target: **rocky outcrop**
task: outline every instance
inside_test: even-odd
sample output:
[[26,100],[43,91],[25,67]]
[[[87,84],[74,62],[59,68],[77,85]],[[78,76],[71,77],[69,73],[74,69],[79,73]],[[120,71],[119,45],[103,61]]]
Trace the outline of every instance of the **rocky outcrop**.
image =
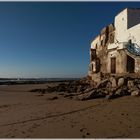
[[[96,85],[91,80],[86,78],[76,81],[69,82],[65,83],[66,82],[56,85],[58,86],[49,86],[45,89],[35,89],[30,91],[33,92],[38,92],[43,94],[48,93],[57,92],[57,93],[65,98],[68,98],[80,100],[86,100],[98,98],[102,98],[111,99],[128,95],[135,96],[139,96],[140,94],[140,79],[136,78],[124,77],[119,77],[109,76],[102,80]],[[60,93],[62,94],[59,94]]]

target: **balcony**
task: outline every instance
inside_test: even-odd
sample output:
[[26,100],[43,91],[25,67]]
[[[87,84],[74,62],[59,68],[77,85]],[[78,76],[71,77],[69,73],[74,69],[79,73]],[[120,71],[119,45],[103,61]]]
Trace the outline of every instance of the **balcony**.
[[138,56],[140,56],[140,46],[139,46],[135,43],[130,43],[132,44],[128,43],[125,43],[124,45],[127,50],[132,54]]

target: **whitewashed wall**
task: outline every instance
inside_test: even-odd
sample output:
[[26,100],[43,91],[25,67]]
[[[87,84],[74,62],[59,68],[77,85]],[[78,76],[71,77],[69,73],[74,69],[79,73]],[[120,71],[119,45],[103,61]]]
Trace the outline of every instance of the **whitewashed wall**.
[[[140,47],[140,24],[137,23],[140,23],[140,8],[139,10],[137,9],[126,9],[124,10],[115,17],[115,40],[121,42],[119,43],[124,42],[129,42],[127,41],[131,39],[133,44],[134,43],[135,43],[139,45]],[[128,29],[126,28],[129,27]]]
[[138,24],[130,28],[126,31],[127,40],[131,39],[133,44],[134,43],[135,43],[139,45],[140,47],[140,24]]
[[126,32],[127,28],[127,9],[124,10],[115,17],[115,25],[114,23],[115,27],[115,42],[116,40],[120,42],[126,41],[126,38],[124,33]]

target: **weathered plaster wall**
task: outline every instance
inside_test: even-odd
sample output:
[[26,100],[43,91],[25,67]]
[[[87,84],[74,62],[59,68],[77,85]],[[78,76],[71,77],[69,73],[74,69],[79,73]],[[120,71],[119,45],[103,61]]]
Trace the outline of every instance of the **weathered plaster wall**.
[[112,44],[108,44],[107,49],[110,49],[108,50],[112,49],[116,49],[117,48],[117,44],[113,43]]
[[91,45],[91,49],[97,49],[100,45],[100,36],[98,36],[92,41]]
[[140,73],[140,58],[136,58],[135,61],[135,73]]
[[111,73],[111,58],[114,58],[115,56],[116,60],[116,73],[125,73],[126,71],[126,54],[123,50],[117,51],[118,50],[113,50],[108,52],[107,63],[108,61],[107,66],[107,73]]

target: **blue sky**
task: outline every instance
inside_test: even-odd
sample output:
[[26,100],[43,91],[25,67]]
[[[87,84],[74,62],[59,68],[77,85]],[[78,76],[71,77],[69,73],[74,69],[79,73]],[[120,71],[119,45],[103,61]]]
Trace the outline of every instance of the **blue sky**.
[[113,22],[115,15],[122,10],[127,7],[133,7],[140,8],[140,2],[10,2],[0,2],[0,77],[46,77],[50,78],[57,77],[82,77],[87,75],[88,68],[89,62],[89,51],[91,42],[98,34],[103,27]]

